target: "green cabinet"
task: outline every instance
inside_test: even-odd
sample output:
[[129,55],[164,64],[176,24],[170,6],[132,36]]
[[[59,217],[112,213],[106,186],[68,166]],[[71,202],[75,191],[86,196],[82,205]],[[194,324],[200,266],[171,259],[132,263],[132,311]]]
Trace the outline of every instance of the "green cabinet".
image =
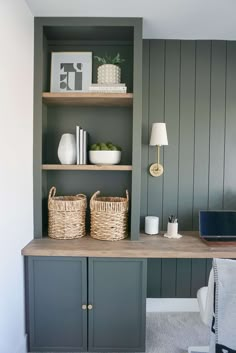
[[89,311],[88,321],[88,328],[89,332],[88,337],[88,351],[121,351],[125,352],[130,351],[145,351],[145,329],[146,307],[146,260],[135,259],[105,258],[90,258],[88,266],[89,272],[88,293],[89,303],[92,303],[93,309]]
[[28,313],[27,327],[29,342],[29,352],[69,352],[92,351],[114,351],[118,352],[139,351],[145,351],[146,288],[146,259],[99,258],[55,257],[29,257],[26,261],[26,283],[28,283],[27,298],[27,309]]
[[38,352],[59,352],[67,351],[74,352],[86,350],[87,346],[87,311],[82,309],[82,305],[87,303],[87,258],[59,257],[30,257],[27,259],[28,295],[28,319],[29,351]]

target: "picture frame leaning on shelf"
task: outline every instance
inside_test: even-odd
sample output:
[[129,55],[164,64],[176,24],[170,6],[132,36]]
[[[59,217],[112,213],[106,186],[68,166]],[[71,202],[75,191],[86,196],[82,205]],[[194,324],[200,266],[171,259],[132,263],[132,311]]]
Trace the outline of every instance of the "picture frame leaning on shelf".
[[90,86],[92,82],[92,52],[51,52],[51,67],[50,90],[52,92],[88,92]]

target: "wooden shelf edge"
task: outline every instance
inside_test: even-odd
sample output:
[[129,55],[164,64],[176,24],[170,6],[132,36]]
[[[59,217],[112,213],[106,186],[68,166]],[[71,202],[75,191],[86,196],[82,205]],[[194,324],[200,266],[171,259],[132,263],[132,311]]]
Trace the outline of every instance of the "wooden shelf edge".
[[53,164],[43,164],[42,166],[42,170],[70,170],[74,171],[78,170],[85,171],[132,171],[132,165],[71,165]]
[[86,92],[82,93],[74,92],[66,93],[68,92],[42,92],[42,98],[44,103],[50,105],[71,105],[92,106],[90,105],[99,106],[132,106],[133,102],[133,93],[94,93]]

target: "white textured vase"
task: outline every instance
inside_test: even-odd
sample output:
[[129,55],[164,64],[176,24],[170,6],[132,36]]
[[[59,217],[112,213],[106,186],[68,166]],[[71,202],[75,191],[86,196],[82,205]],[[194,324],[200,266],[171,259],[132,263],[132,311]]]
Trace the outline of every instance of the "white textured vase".
[[121,70],[119,66],[111,64],[105,64],[100,66],[99,65],[97,72],[97,82],[100,84],[116,84],[120,83],[121,79]]
[[67,133],[62,135],[59,143],[58,150],[58,157],[62,165],[63,164],[75,164],[76,160],[76,146],[75,135]]

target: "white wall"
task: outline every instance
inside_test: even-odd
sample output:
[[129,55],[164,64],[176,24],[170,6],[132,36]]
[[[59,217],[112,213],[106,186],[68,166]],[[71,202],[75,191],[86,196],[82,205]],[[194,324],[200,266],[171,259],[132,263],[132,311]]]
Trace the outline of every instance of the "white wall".
[[64,16],[127,17],[143,17],[143,30],[144,38],[179,39],[221,39],[236,40],[236,23],[235,19],[236,7],[236,0],[127,0],[112,1],[107,0],[26,0],[35,16]]
[[24,0],[0,0],[0,126],[0,353],[25,353],[25,331],[24,318],[23,259],[20,252],[23,246],[33,238],[33,186],[32,167],[33,119],[32,115],[33,103],[32,99],[33,95],[33,18]]

